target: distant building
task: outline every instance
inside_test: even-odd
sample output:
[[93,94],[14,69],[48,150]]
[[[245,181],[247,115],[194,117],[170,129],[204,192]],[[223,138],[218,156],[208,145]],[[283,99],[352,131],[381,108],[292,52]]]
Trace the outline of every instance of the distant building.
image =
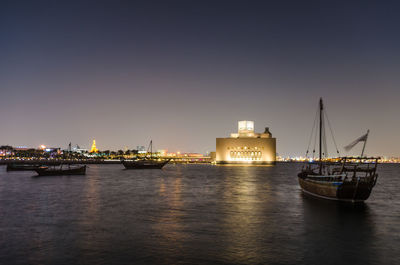
[[51,148],[46,147],[43,151],[50,153],[55,153],[60,154],[61,152],[61,148],[57,147],[49,147]]
[[224,138],[216,138],[216,164],[276,164],[276,138],[273,138],[268,126],[263,133],[254,133],[254,121],[238,121],[238,133],[232,133],[230,137]]
[[210,162],[215,163],[216,161],[216,152],[211,152],[209,153],[210,161]]
[[78,145],[74,146],[76,147],[72,147],[72,152],[81,153],[79,154],[87,153],[88,151],[88,149],[80,148],[80,146]]
[[167,155],[168,151],[169,150],[163,149],[159,149],[161,150],[157,150],[157,153],[158,155],[163,157]]
[[144,147],[146,146],[137,146],[137,148],[136,148],[139,154],[146,154],[147,152],[146,148]]

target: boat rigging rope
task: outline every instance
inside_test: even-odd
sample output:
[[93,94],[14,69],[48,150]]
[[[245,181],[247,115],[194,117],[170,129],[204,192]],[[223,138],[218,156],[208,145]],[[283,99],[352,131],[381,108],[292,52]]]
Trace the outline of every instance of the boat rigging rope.
[[326,139],[326,133],[325,120],[323,120],[322,123],[322,131],[323,147],[323,151],[322,156],[326,158],[328,157],[328,151]]
[[[316,128],[316,124],[318,113],[318,108],[315,115],[315,117],[314,122],[312,128],[312,130],[310,136],[308,145],[306,153],[306,158],[308,158],[309,149],[310,147],[312,138],[314,133],[314,129]],[[313,157],[314,159],[315,147],[316,135],[315,134],[315,138],[313,152]],[[315,133],[316,134],[316,130]]]
[[336,151],[338,155],[338,157],[340,157],[340,153],[337,146],[333,131],[328,117],[326,109],[324,113],[326,118],[326,119],[328,122],[328,124],[332,138],[336,149]]
[[315,157],[315,149],[317,145],[317,141],[318,135],[317,130],[318,132],[318,123],[316,123],[315,128],[314,140],[313,153],[313,160]]

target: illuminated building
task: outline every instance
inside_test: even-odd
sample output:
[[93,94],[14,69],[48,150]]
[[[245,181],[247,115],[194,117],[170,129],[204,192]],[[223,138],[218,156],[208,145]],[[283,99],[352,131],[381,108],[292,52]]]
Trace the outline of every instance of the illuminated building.
[[72,147],[72,149],[70,149],[74,152],[79,153],[81,154],[89,152],[88,151],[87,149],[81,148],[80,149],[79,145],[74,146],[76,147]]
[[29,148],[26,146],[18,146],[13,149],[16,151],[26,151],[30,149],[35,149],[33,148]]
[[60,154],[61,152],[61,148],[53,147],[50,148],[46,147],[43,151],[50,153],[56,153]]
[[158,155],[163,157],[167,155],[167,150],[163,149],[159,150],[157,150],[157,153]]
[[137,148],[136,148],[139,154],[146,154],[147,152],[146,148],[144,147],[146,146],[137,146]]
[[267,127],[263,133],[254,133],[254,121],[238,121],[238,133],[232,133],[230,137],[224,138],[216,138],[216,164],[275,164],[276,160],[276,138],[274,138]]
[[98,151],[97,147],[96,149],[96,143],[94,139],[92,145],[90,152],[91,153],[97,153]]

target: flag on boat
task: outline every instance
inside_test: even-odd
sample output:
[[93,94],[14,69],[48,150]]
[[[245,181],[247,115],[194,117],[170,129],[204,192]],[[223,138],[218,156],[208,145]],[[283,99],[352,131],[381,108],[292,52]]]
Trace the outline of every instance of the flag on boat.
[[346,150],[347,153],[349,151],[356,145],[360,142],[366,142],[368,137],[369,131],[369,129],[366,134],[358,138],[348,145],[343,148]]

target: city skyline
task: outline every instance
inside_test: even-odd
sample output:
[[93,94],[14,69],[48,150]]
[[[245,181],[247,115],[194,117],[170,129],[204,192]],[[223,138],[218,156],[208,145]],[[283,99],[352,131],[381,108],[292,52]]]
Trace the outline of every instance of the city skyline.
[[[27,2],[4,2],[0,12],[0,32],[4,39],[0,43],[0,70],[2,103],[0,107],[2,129],[0,133],[0,144],[21,145],[36,147],[41,145],[65,147],[70,142],[88,148],[94,138],[100,150],[134,149],[139,145],[147,145],[152,138],[156,149],[204,153],[215,150],[215,139],[236,130],[237,120],[255,120],[255,131],[262,131],[268,126],[273,136],[277,138],[277,153],[281,156],[305,156],[319,98],[323,97],[339,149],[344,155],[343,147],[370,129],[370,134],[366,149],[366,155],[400,156],[398,111],[400,77],[399,56],[400,38],[396,32],[399,21],[397,4],[373,2],[337,2],[323,5],[315,1],[274,3],[236,1],[200,2],[171,1],[147,4],[143,3],[99,1],[53,3],[49,1]],[[348,154],[359,154],[362,146],[357,146]]]

